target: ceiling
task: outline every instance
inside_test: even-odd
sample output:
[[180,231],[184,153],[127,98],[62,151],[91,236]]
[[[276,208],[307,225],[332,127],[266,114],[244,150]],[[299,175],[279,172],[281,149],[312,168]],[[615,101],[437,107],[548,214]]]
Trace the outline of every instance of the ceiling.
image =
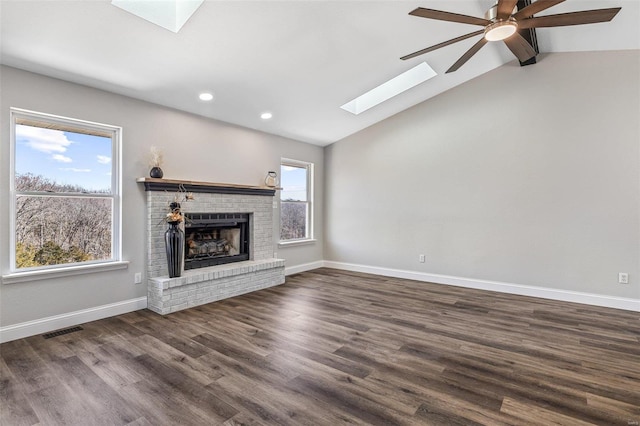
[[[490,43],[454,74],[443,74],[478,38],[472,38],[407,61],[398,60],[403,55],[475,30],[476,26],[430,20],[407,15],[415,7],[425,7],[481,17],[493,0],[351,1],[290,0],[286,1],[206,1],[177,34],[148,22],[112,5],[109,1],[46,1],[0,0],[0,60],[3,64],[124,95],[250,128],[322,146],[332,143],[499,66],[519,67],[518,63],[503,43]],[[569,27],[537,29],[540,53],[600,50],[640,49],[640,0],[569,0],[545,11],[541,15],[607,7],[622,6],[622,10],[611,22]],[[385,81],[417,65],[426,60],[439,75],[357,116],[343,110],[340,106]],[[215,92],[215,101],[207,103],[198,100],[198,94],[204,91]],[[273,118],[267,121],[259,119],[263,111],[273,112]]]

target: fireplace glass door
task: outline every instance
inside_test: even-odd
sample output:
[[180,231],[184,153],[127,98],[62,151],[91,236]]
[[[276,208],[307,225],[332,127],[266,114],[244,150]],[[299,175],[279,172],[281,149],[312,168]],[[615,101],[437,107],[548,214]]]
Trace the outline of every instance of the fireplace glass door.
[[249,214],[243,213],[186,213],[185,218],[185,270],[199,268],[233,262],[249,260]]

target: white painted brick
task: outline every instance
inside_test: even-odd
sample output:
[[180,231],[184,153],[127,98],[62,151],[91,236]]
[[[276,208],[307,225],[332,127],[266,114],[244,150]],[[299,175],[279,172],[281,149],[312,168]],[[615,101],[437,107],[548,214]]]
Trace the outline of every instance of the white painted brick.
[[188,304],[185,302],[179,305],[172,306],[169,308],[169,312],[174,312],[188,308]]
[[274,248],[274,213],[272,207],[273,198],[267,196],[196,193],[196,199],[183,204],[183,210],[187,212],[216,212],[220,213],[239,212],[250,213],[251,261],[228,265],[221,265],[194,271],[187,271],[182,278],[168,279],[164,239],[165,226],[161,223],[168,209],[168,204],[174,196],[170,194],[151,191],[147,193],[147,224],[148,265],[147,269],[149,309],[162,315],[187,308],[283,283],[284,279],[284,261],[271,259]]

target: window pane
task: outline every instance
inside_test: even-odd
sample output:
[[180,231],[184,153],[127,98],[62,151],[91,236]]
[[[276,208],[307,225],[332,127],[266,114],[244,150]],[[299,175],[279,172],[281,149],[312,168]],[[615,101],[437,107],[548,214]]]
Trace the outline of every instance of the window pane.
[[281,201],[307,201],[307,168],[303,167],[298,167],[286,165],[281,165],[281,187],[283,188],[281,191]]
[[23,268],[112,259],[111,242],[113,206],[112,198],[68,197],[46,196],[41,197],[25,196],[18,196],[16,202],[16,268]]
[[108,137],[16,124],[15,129],[15,156],[16,188],[21,191],[76,192],[111,193],[112,151],[112,139]]
[[300,239],[307,237],[307,204],[305,203],[281,201],[281,240]]

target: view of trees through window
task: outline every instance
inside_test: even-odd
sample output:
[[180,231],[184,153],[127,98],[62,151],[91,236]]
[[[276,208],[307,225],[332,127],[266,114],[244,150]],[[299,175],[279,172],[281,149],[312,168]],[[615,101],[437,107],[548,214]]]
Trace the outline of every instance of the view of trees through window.
[[[97,198],[36,195],[19,195],[16,200],[16,268],[22,268],[83,262],[94,260],[105,260],[111,258],[112,202],[111,198]],[[35,176],[31,174],[16,175],[16,189],[43,192],[86,193],[83,187],[56,184],[42,176]]]
[[15,209],[14,225],[15,241],[15,269],[51,266],[113,259],[113,227],[115,198],[112,187],[112,136],[103,128],[99,128],[94,132],[83,123],[84,128],[77,128],[60,120],[39,121],[31,116],[24,118],[19,116],[15,121],[15,148],[14,169]]
[[306,204],[285,201],[281,201],[281,240],[289,240],[306,238]]
[[296,162],[283,160],[281,167],[281,179],[280,184],[282,188],[280,195],[281,197],[281,226],[280,239],[283,241],[310,238],[310,197],[308,184],[310,177],[310,165]]

